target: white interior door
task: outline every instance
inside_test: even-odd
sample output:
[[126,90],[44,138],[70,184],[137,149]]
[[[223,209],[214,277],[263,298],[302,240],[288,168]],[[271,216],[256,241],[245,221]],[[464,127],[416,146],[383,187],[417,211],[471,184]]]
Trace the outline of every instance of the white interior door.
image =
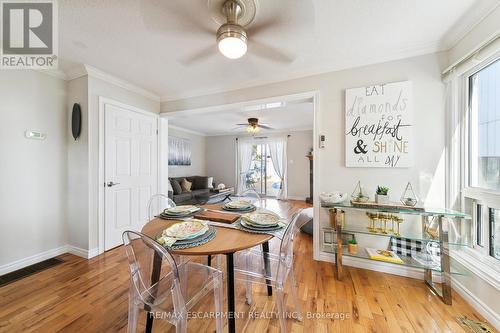
[[139,232],[148,219],[147,204],[151,196],[157,192],[158,163],[157,116],[146,112],[135,111],[122,106],[106,103],[104,107],[104,155],[105,169],[104,173],[105,187],[104,198],[105,202],[104,223],[104,249],[108,250],[122,244],[121,234],[126,230],[135,230]]

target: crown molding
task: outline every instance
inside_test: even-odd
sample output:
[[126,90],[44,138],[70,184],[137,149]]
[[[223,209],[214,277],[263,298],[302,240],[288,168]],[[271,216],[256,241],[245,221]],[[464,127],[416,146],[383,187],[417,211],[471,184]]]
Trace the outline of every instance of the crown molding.
[[48,69],[44,70],[35,70],[35,71],[63,80],[66,80],[66,75],[63,71],[56,69]]
[[177,126],[168,124],[169,129],[172,129],[188,133],[196,135],[205,137],[207,134],[200,132],[192,130]]
[[470,14],[464,19],[456,23],[443,39],[443,46],[447,51],[455,46],[468,34],[481,23],[493,12],[500,6],[500,3],[494,4],[494,6],[485,2],[475,5],[473,14]]
[[96,78],[122,88],[138,94],[150,99],[154,101],[160,102],[160,97],[154,93],[147,90],[122,79],[91,66],[84,64],[76,67],[66,72],[66,80],[72,80],[86,75],[91,77]]

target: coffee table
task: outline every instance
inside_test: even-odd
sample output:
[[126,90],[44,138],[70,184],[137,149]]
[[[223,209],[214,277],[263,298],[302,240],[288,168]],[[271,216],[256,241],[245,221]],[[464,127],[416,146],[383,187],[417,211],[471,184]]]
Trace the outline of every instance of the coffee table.
[[221,203],[226,201],[227,200],[231,201],[231,197],[234,193],[234,189],[235,188],[232,187],[228,188],[224,189],[226,190],[217,190],[221,192],[214,192],[206,193],[195,196],[196,205],[197,204],[207,204]]

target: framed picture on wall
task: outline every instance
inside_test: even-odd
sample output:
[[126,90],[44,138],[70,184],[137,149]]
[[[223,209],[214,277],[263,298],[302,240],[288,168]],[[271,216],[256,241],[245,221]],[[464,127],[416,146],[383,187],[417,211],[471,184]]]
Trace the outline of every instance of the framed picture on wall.
[[413,165],[414,143],[412,139],[413,112],[412,105],[412,82],[404,81],[363,87],[346,89],[345,120],[345,145],[346,167],[366,167],[399,168],[411,167]]
[[169,136],[168,141],[169,150],[168,159],[168,166],[191,166],[191,143],[189,139],[180,138],[171,136]]

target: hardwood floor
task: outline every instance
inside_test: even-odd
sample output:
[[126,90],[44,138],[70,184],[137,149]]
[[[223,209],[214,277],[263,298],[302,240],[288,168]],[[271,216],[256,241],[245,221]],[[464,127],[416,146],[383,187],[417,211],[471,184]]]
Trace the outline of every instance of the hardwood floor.
[[[301,233],[296,244],[295,268],[299,287],[299,295],[304,316],[303,322],[288,319],[288,329],[292,332],[467,332],[456,321],[457,315],[484,320],[457,294],[453,292],[453,306],[445,305],[425,287],[421,280],[407,278],[360,269],[346,267],[344,281],[334,280],[334,268],[331,263],[317,262],[312,259],[312,237]],[[90,260],[86,260],[69,254],[59,256],[65,263],[0,288],[0,332],[126,332],[129,281],[128,268],[122,246]],[[268,297],[265,288],[254,286],[252,306],[245,305],[243,283],[237,282],[236,291],[237,311],[243,313],[244,317],[237,320],[237,332],[279,332],[278,319],[268,315],[275,307],[272,297]],[[277,210],[286,216],[307,204],[297,201],[282,202],[267,199],[268,208]],[[189,332],[215,332],[214,320],[191,318],[188,324]],[[156,319],[153,332],[175,332],[169,324]],[[192,311],[213,311],[213,300],[208,297]],[[278,242],[271,241],[271,250],[277,250]],[[145,314],[141,314],[141,326],[145,321]],[[289,303],[288,310],[294,311]],[[249,319],[248,312],[254,315]],[[346,316],[342,321],[339,316]],[[138,330],[145,330],[143,325]]]

